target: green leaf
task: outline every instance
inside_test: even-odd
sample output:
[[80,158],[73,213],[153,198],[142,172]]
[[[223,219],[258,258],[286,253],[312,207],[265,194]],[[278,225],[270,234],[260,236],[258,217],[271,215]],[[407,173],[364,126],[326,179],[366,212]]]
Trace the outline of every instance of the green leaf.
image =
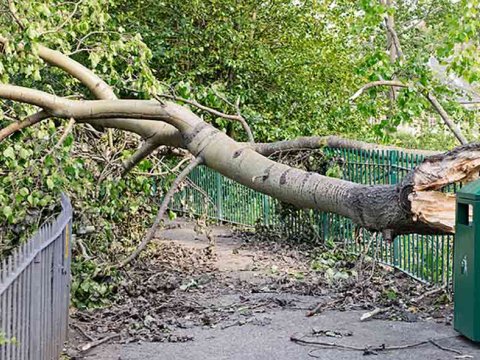
[[6,148],[3,153],[3,156],[7,158],[14,159],[15,159],[15,153],[13,147],[9,146],[11,147]]
[[9,206],[4,206],[3,208],[3,212],[4,216],[8,218],[12,216],[13,212],[12,208]]
[[46,183],[49,190],[52,190],[54,187],[54,183],[52,179],[51,178],[47,178]]
[[170,210],[168,212],[169,219],[172,220],[176,219],[177,215],[176,217],[176,213]]

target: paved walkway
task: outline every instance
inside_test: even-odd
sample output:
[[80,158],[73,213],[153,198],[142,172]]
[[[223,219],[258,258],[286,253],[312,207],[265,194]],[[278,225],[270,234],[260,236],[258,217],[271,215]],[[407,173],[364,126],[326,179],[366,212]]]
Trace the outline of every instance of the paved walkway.
[[[200,360],[205,359],[222,360],[288,360],[317,358],[322,359],[365,359],[363,352],[336,348],[318,348],[312,352],[313,346],[303,346],[290,341],[291,336],[311,334],[313,329],[341,333],[342,337],[319,336],[307,338],[310,340],[341,344],[363,348],[370,346],[403,346],[433,339],[438,345],[461,352],[464,356],[460,358],[458,353],[443,350],[431,343],[399,350],[381,352],[370,356],[375,359],[444,359],[469,358],[467,355],[480,359],[480,347],[458,336],[451,326],[430,321],[407,322],[376,320],[361,322],[360,318],[364,311],[350,311],[344,312],[330,311],[311,317],[305,317],[305,309],[310,308],[318,303],[318,298],[292,294],[258,293],[247,296],[268,299],[274,297],[283,299],[285,303],[292,302],[301,311],[286,307],[268,307],[255,313],[246,323],[238,322],[219,324],[214,328],[195,327],[176,330],[175,335],[187,335],[193,337],[193,341],[170,343],[153,343],[107,344],[92,351],[86,358],[102,360]],[[214,231],[217,238],[216,252],[219,270],[244,278],[248,273],[246,268],[252,264],[252,255],[245,251],[231,251],[239,245],[228,228],[216,227]],[[184,223],[160,233],[160,238],[189,247],[205,246],[206,239],[199,239],[193,229],[193,225]],[[228,294],[215,299],[220,303],[238,303],[242,294]]]
[[[271,319],[268,325],[260,325],[248,324],[221,329],[190,329],[183,333],[194,336],[194,341],[183,343],[148,343],[121,345],[117,344],[104,347],[91,356],[96,360],[142,360],[146,359],[159,360],[199,360],[203,359],[222,360],[284,360],[311,359],[309,352],[313,350],[313,346],[301,346],[290,341],[290,336],[296,333],[299,335],[311,332],[313,328],[334,331],[338,331],[342,333],[351,332],[353,336],[346,336],[341,338],[325,337],[308,338],[314,340],[352,345],[360,347],[385,344],[391,346],[412,344],[423,340],[434,339],[439,345],[460,351],[464,354],[480,358],[480,347],[456,336],[451,326],[429,322],[418,322],[412,323],[375,320],[360,323],[361,312],[330,312],[306,319],[304,311],[282,310],[262,315],[262,319]],[[441,350],[430,343],[417,347],[380,353],[372,358],[391,359],[454,359],[457,354]],[[310,354],[324,360],[355,359],[366,359],[362,352],[334,349],[320,349]]]

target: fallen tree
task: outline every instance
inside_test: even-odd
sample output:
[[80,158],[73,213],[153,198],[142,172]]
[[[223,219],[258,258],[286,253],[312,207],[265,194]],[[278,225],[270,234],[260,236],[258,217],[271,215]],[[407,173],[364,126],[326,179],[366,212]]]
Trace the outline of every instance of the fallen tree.
[[[15,132],[51,117],[89,124],[98,129],[111,128],[134,133],[141,136],[144,143],[133,157],[124,164],[125,171],[132,169],[136,164],[159,147],[164,145],[184,149],[197,159],[190,168],[201,163],[248,187],[300,208],[316,209],[341,215],[352,219],[357,225],[372,231],[383,232],[389,237],[408,233],[431,234],[450,234],[454,232],[454,196],[439,192],[444,186],[456,182],[467,182],[477,177],[480,169],[480,144],[465,145],[443,154],[418,151],[423,155],[431,155],[396,185],[362,185],[301,170],[271,160],[267,156],[278,151],[321,148],[327,145],[342,148],[370,150],[385,147],[333,137],[306,137],[288,141],[258,144],[238,142],[204,121],[189,109],[155,95],[156,100],[126,100],[118,99],[111,88],[90,70],[60,52],[41,47],[37,54],[51,65],[60,68],[85,85],[99,100],[75,100],[67,99],[34,89],[0,83],[0,98],[39,107],[39,112],[19,122],[14,123],[0,131],[0,141]],[[147,244],[156,231],[151,229],[142,244]],[[0,38],[0,42],[7,43],[8,39]],[[232,120],[239,120],[238,116],[231,116]],[[181,176],[185,178],[187,172],[182,172]]]

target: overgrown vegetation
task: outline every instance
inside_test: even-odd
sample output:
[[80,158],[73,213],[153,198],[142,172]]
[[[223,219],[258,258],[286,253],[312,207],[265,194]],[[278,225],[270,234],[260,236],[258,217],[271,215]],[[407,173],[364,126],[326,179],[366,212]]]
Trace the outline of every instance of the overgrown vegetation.
[[[440,122],[427,101],[417,93],[426,89],[435,93],[451,116],[471,140],[479,132],[474,113],[466,110],[455,101],[464,94],[443,84],[426,64],[434,56],[452,73],[475,85],[479,76],[479,65],[475,50],[478,45],[478,1],[429,0],[416,2],[398,1],[395,7],[388,8],[377,1],[336,1],[270,2],[222,0],[200,1],[160,1],[86,0],[79,2],[20,0],[12,3],[1,1],[0,34],[10,39],[0,50],[0,81],[45,90],[58,95],[90,99],[91,94],[64,72],[46,65],[37,55],[39,43],[63,51],[99,74],[124,97],[146,98],[155,93],[169,92],[227,112],[233,109],[222,98],[238,104],[259,142],[286,139],[301,135],[341,134],[353,138],[420,148],[449,149],[456,141]],[[73,294],[74,304],[81,308],[102,305],[115,289],[117,272],[109,265],[131,251],[151,223],[163,190],[154,174],[160,172],[170,177],[166,164],[172,161],[157,154],[144,161],[128,176],[120,178],[120,163],[134,152],[137,138],[117,132],[100,133],[84,124],[65,134],[68,125],[52,120],[16,134],[0,144],[0,256],[7,254],[56,213],[59,194],[66,190],[75,208],[74,232],[76,236]],[[412,88],[398,90],[396,103],[392,104],[388,89],[372,88],[353,104],[347,100],[361,86],[370,81],[395,78],[408,82]],[[405,57],[392,63],[385,49],[386,33],[383,23],[384,14],[394,14]],[[31,107],[2,100],[0,118],[2,128],[34,112]],[[216,126],[239,140],[246,140],[239,125],[210,115],[204,116]],[[311,158],[307,169],[336,177],[341,170],[328,160],[328,167]]]

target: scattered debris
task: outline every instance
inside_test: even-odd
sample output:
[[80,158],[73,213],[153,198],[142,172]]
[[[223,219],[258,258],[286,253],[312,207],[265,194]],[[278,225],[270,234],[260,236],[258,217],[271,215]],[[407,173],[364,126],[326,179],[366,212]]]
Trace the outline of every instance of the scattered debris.
[[[447,323],[451,320],[452,308],[450,298],[437,299],[442,290],[432,289],[400,272],[380,266],[366,256],[353,256],[338,248],[320,249],[288,243],[266,241],[251,234],[244,235],[236,233],[230,241],[237,241],[228,252],[229,256],[250,256],[247,269],[232,274],[228,271],[219,271],[217,267],[218,254],[215,246],[206,247],[202,241],[196,240],[191,248],[174,242],[155,242],[125,273],[125,280],[118,288],[115,300],[108,308],[76,311],[72,314],[71,328],[78,334],[70,346],[80,352],[85,340],[91,343],[115,334],[109,341],[124,343],[143,341],[160,342],[174,342],[193,341],[193,337],[177,334],[177,330],[198,327],[227,329],[233,326],[253,325],[266,327],[271,321],[270,317],[258,315],[274,308],[307,310],[306,316],[314,316],[328,310],[363,310],[362,322],[372,318],[405,321],[416,321],[420,319],[432,319]],[[311,335],[317,337],[345,338],[354,335],[347,330],[313,329]],[[320,303],[312,309],[292,299],[291,295],[305,295],[318,297]],[[380,351],[374,347],[361,350],[367,353]],[[281,294],[291,294],[287,298]]]

